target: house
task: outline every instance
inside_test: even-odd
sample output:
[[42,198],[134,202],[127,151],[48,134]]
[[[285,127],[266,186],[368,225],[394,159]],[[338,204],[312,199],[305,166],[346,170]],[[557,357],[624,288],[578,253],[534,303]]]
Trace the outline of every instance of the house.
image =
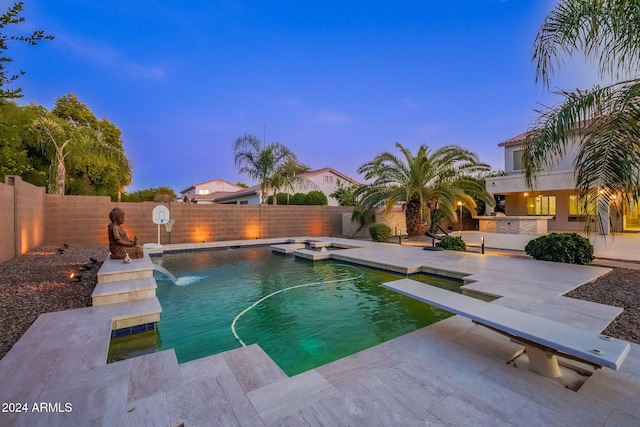
[[[486,188],[489,193],[504,196],[506,218],[499,221],[513,223],[510,219],[518,217],[522,219],[534,217],[547,218],[546,227],[549,232],[558,231],[584,231],[586,218],[583,205],[576,192],[573,165],[577,152],[577,144],[571,145],[561,160],[553,167],[542,170],[537,176],[534,188],[527,187],[522,160],[526,132],[499,144],[499,146],[504,148],[505,176],[494,177],[486,179]],[[609,230],[608,206],[598,206],[599,220],[595,220],[595,228],[602,234],[606,234],[610,231],[640,231],[640,221],[638,217],[638,205],[625,206],[622,220],[613,222]],[[480,229],[483,229],[483,221],[490,221],[489,217],[480,217]]]
[[[329,206],[338,206],[337,200],[329,196],[337,189],[338,180],[344,187],[360,184],[358,182],[339,172],[329,167],[308,172],[298,175],[299,180],[294,184],[293,189],[289,188],[284,188],[278,191],[291,194],[300,193],[307,193],[311,191],[322,191],[327,197]],[[219,196],[214,199],[214,203],[229,204],[260,204],[262,197],[262,192],[259,184],[245,189],[241,189],[234,193],[224,194]]]
[[215,199],[215,203],[224,204],[249,204],[253,205],[260,204],[262,199],[262,193],[260,185],[256,185],[248,188],[243,188],[238,191],[231,193],[220,195]]
[[209,204],[214,203],[214,199],[245,189],[242,187],[222,179],[218,178],[213,180],[208,181],[193,185],[181,191],[181,197],[183,202],[197,203],[202,204]]

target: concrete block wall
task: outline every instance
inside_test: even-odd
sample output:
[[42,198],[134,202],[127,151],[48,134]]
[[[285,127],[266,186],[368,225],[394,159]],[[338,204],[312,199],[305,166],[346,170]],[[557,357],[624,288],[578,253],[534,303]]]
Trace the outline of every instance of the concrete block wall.
[[44,217],[44,188],[35,186],[25,182],[18,176],[5,176],[5,183],[0,185],[0,225],[2,230],[2,237],[0,245],[0,261],[5,261],[26,252],[43,243],[45,234]]
[[0,262],[1,262],[11,259],[15,256],[15,207],[14,186],[3,183],[0,183],[0,229],[2,232],[0,242]]
[[[45,193],[44,188],[25,183],[19,177],[9,176],[0,185],[0,227],[2,234],[0,241],[0,262],[8,260],[44,243],[58,244],[69,243],[90,243],[104,245],[108,244],[107,228],[110,222],[108,213],[118,205],[125,213],[124,227],[129,237],[138,236],[140,244],[158,242],[158,226],[152,222],[152,210],[160,204],[154,202],[134,203],[115,203],[105,196],[64,196]],[[160,225],[160,244],[237,240],[297,236],[342,236],[342,214],[351,212],[351,207],[315,206],[225,205],[205,205],[174,203],[164,203],[175,221],[170,234],[164,225]]]
[[[170,217],[175,220],[170,234],[164,225],[160,226],[160,244],[236,240],[296,236],[318,236],[329,235],[338,236],[342,234],[341,213],[352,209],[347,207],[309,206],[231,205],[206,205],[175,203],[163,203],[170,210]],[[152,222],[152,210],[160,204],[154,202],[132,203],[114,203],[107,197],[46,195],[47,222],[46,227],[46,241],[61,244],[65,242],[108,244],[107,227],[109,223],[108,214],[116,205],[125,211],[125,222],[122,226],[132,240],[136,235],[141,243],[158,243],[158,226]]]

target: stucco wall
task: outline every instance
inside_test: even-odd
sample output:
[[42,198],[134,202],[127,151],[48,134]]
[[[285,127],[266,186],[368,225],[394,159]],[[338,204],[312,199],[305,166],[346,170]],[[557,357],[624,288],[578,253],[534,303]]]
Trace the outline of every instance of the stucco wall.
[[[580,231],[584,230],[585,223],[578,221],[569,221],[569,196],[577,193],[572,190],[556,190],[554,191],[532,191],[528,193],[532,196],[542,195],[543,196],[556,196],[556,212],[555,219],[549,220],[547,226],[549,232],[556,231]],[[505,196],[506,216],[522,216],[527,215],[526,198],[523,194],[510,194]]]

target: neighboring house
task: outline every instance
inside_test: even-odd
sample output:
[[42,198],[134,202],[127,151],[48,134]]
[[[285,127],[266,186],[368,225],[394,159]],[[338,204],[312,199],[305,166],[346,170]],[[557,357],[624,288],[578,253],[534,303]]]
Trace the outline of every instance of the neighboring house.
[[248,204],[253,205],[260,204],[262,199],[261,194],[262,194],[260,185],[256,185],[248,188],[243,188],[238,191],[220,196],[215,199],[215,203],[224,204]]
[[335,170],[329,167],[300,174],[298,178],[302,178],[302,182],[295,185],[293,191],[290,189],[283,189],[280,191],[287,193],[294,194],[298,192],[307,193],[310,191],[320,191],[327,196],[329,206],[338,206],[337,200],[329,196],[337,189],[337,182],[340,181],[343,187],[348,187],[359,184],[358,182]]
[[[585,227],[585,214],[583,206],[577,195],[573,170],[573,164],[577,151],[576,146],[570,147],[561,161],[552,168],[539,172],[533,189],[526,186],[522,157],[524,150],[523,146],[526,134],[524,133],[499,144],[504,149],[505,161],[505,176],[493,177],[486,180],[487,191],[492,194],[505,196],[505,216],[551,216],[547,223],[548,231],[583,231]],[[611,231],[640,231],[640,221],[638,215],[638,205],[625,206],[622,220],[612,225]],[[603,221],[596,221],[597,224],[605,223],[605,229],[593,228],[603,234],[607,234],[609,221],[608,206],[601,206],[598,211]]]
[[214,203],[215,199],[245,189],[242,187],[231,183],[222,179],[219,178],[212,180],[193,185],[184,190],[181,191],[181,197],[183,202],[206,204]]
[[[278,190],[278,192],[293,194],[298,193],[307,193],[311,191],[322,191],[327,197],[329,206],[338,206],[337,200],[329,196],[336,190],[338,179],[345,188],[354,185],[359,185],[358,182],[331,168],[325,168],[317,170],[308,172],[298,175],[299,181],[295,184],[293,189],[289,188],[283,188]],[[255,186],[232,193],[223,195],[214,199],[215,203],[228,204],[259,204],[261,200],[262,192],[259,184]]]

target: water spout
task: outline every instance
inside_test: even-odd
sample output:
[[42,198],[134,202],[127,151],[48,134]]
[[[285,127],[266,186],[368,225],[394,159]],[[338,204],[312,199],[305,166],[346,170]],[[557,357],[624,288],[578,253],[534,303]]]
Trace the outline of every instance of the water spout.
[[175,276],[162,266],[155,264],[153,264],[153,269],[163,274],[167,277],[175,284],[177,284],[178,280]]
[[186,286],[194,284],[199,282],[206,278],[206,276],[194,275],[184,276],[177,278],[173,274],[163,267],[157,264],[153,264],[153,269],[164,275],[173,282],[176,286]]

